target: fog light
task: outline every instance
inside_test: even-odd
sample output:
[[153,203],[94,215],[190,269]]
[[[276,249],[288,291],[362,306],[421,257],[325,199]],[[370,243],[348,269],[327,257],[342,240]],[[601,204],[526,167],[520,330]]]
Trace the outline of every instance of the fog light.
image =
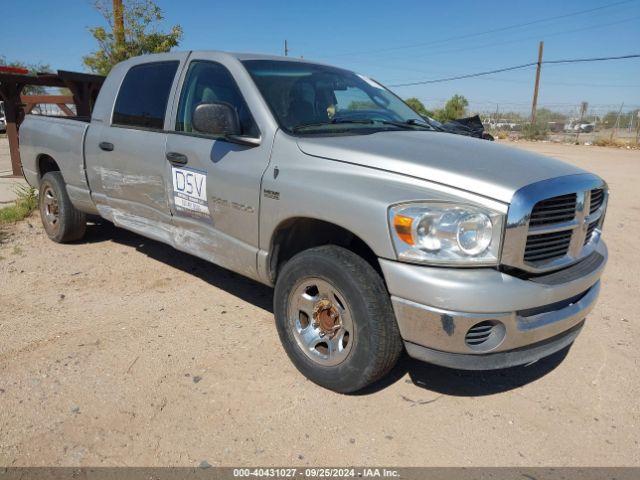
[[501,344],[505,337],[506,333],[506,329],[503,323],[495,320],[487,320],[473,325],[467,332],[465,336],[465,343],[471,350],[486,352],[495,349]]

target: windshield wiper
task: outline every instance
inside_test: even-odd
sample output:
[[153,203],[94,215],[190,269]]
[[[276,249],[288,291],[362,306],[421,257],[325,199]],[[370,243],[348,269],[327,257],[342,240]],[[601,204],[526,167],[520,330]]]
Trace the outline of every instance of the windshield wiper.
[[375,121],[368,119],[345,119],[341,120],[339,119],[335,119],[328,122],[318,122],[298,125],[293,127],[291,131],[296,132],[307,129],[312,128],[325,126],[339,124],[373,124]]
[[[434,130],[436,131],[445,132],[445,129],[444,129],[438,125],[434,124],[433,122],[426,118],[420,120],[416,119],[411,119],[406,122],[410,124],[421,125],[426,125],[430,127]],[[422,123],[417,123],[420,122]]]
[[372,125],[377,123],[385,125],[390,125],[405,129],[415,130],[413,129],[418,128],[432,131],[437,129],[429,123],[415,119],[410,119],[405,122],[387,120],[369,119],[334,119],[328,122],[322,122],[303,124],[293,127],[292,131],[297,132],[303,130],[312,128],[338,124],[363,124]]
[[395,126],[406,129],[414,129],[414,127],[422,128],[428,130],[435,130],[430,124],[424,123],[418,123],[418,121],[414,119],[410,119],[405,122],[401,122],[385,120],[378,121],[383,124],[386,124]]

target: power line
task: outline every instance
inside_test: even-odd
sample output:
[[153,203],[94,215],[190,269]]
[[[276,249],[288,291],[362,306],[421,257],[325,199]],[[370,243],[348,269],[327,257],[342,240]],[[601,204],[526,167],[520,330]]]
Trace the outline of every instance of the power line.
[[[495,46],[502,46],[510,44],[527,42],[532,39],[538,39],[541,35],[536,35],[517,39],[491,43],[454,49],[431,51],[427,54],[414,55],[410,57],[394,57],[393,60],[397,60],[422,58],[426,56],[433,57],[438,55],[482,49]],[[619,21],[593,25],[576,29],[550,33],[542,35],[543,40],[549,37],[570,34],[598,28],[606,27],[638,20],[640,16],[636,16]],[[387,65],[387,67],[396,70],[410,71],[423,74],[434,73],[433,70],[427,71],[423,69],[410,68],[405,65],[397,65]],[[349,59],[353,63],[358,63],[366,65],[375,65],[380,67],[380,61],[365,60],[359,59]],[[386,84],[395,81],[400,81],[399,78],[394,80],[387,80]]]
[[[640,84],[613,84],[591,83],[571,83],[567,82],[545,81],[544,84],[547,85],[581,87],[606,88],[640,88]],[[482,80],[495,81],[507,83],[520,84],[522,85],[527,84],[531,84],[531,80],[519,80],[500,78],[483,78]]]
[[602,57],[585,58],[577,59],[571,59],[551,60],[545,61],[542,63],[549,64],[574,63],[589,62],[598,61],[615,60],[624,59],[639,58],[640,54],[631,54],[629,55],[618,56]]
[[449,42],[455,40],[466,39],[489,34],[496,33],[546,22],[553,20],[571,17],[605,9],[620,5],[634,2],[635,0],[624,0],[589,9],[577,11],[565,14],[547,17],[533,21],[487,30],[485,31],[450,37],[433,41],[402,45],[393,47],[355,52],[347,52],[330,55],[331,58],[337,57],[394,51],[412,48],[428,46]]
[[466,52],[474,50],[482,50],[490,47],[521,43],[534,39],[540,39],[545,40],[550,37],[566,35],[606,27],[612,26],[639,20],[640,16],[637,16],[607,23],[595,24],[575,29],[565,30],[539,35],[535,35],[524,37],[518,39],[506,40],[467,47],[444,50],[428,51],[430,52],[413,55],[406,57],[394,57],[394,60],[405,60],[409,59],[413,61],[418,58],[422,58],[426,57],[431,58],[438,55],[461,52]]
[[[420,81],[400,84],[388,85],[393,88],[429,84],[438,83],[487,75],[526,68],[536,65],[539,62],[530,62],[528,63],[514,66],[506,67],[494,70],[474,73],[455,76],[437,79]],[[600,61],[639,58],[640,54],[633,54],[621,56],[572,59],[550,60],[541,62],[544,64],[555,64],[578,63]]]
[[530,62],[530,63],[514,66],[488,71],[443,78],[439,79],[420,81],[408,83],[401,84],[397,84],[389,85],[391,87],[402,87],[443,82],[474,77],[498,73],[515,70],[521,69],[533,66],[537,64],[537,62]]

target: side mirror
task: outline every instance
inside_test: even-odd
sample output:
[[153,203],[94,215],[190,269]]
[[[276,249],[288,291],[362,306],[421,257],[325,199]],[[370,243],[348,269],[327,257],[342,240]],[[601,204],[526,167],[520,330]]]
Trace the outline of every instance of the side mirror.
[[197,105],[192,116],[192,123],[195,130],[201,133],[216,135],[222,135],[229,136],[240,135],[240,125],[237,113],[228,103],[202,103]]

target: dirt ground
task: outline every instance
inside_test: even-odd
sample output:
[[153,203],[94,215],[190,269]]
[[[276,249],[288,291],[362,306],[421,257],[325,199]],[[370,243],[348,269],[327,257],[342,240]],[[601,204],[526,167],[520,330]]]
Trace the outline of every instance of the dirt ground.
[[640,233],[640,151],[521,142],[517,146],[555,156],[598,173],[608,181],[612,192],[604,233],[611,253],[599,303],[572,349],[530,366],[494,372],[463,372],[435,367],[404,358],[389,377],[360,395],[342,396],[316,386],[297,373],[281,348],[273,322],[270,289],[155,242],[105,224],[89,226],[86,242],[61,246],[46,239],[37,216],[5,230],[0,249],[0,466],[152,466],[243,465],[540,466],[640,466],[640,322],[640,255],[637,250]]

